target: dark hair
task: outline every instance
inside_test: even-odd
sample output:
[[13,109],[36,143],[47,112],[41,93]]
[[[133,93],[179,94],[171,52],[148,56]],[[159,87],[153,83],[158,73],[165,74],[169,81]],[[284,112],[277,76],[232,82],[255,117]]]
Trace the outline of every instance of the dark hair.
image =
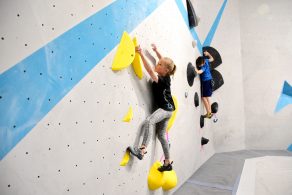
[[205,63],[205,60],[203,56],[199,56],[196,61],[197,68],[199,66],[200,66]]
[[196,61],[197,68],[199,66],[200,66],[205,63],[205,60],[203,56],[199,56]]

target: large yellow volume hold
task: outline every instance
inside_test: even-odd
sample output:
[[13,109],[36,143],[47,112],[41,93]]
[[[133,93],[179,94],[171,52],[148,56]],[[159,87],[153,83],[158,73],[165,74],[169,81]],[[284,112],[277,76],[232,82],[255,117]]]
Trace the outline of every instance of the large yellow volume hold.
[[158,161],[154,163],[151,168],[148,175],[148,186],[150,190],[155,190],[159,188],[164,184],[164,180],[163,173],[159,171],[158,170],[159,167],[162,166],[162,163]]
[[175,107],[175,111],[173,111],[172,115],[168,122],[167,129],[166,127],[167,133],[169,131],[173,124],[176,117],[177,112],[178,108],[178,105],[177,100],[175,96],[172,96],[172,98],[174,102]]
[[126,150],[126,151],[121,162],[120,161],[120,166],[126,166],[127,165],[130,158],[130,154],[129,150]]
[[163,174],[164,179],[162,180],[164,180],[164,184],[162,186],[163,190],[168,191],[166,190],[171,190],[173,188],[177,185],[177,176],[174,170],[170,170],[172,171],[164,171]]
[[130,122],[132,120],[133,116],[133,111],[131,105],[126,115],[124,116],[123,121],[126,122]]
[[124,32],[121,39],[119,46],[118,45],[117,51],[112,64],[112,70],[116,70],[114,71],[120,70],[127,67],[133,62],[135,55],[135,47],[133,42],[131,39],[131,38],[127,32]]
[[[135,73],[139,79],[142,79],[143,75],[142,69],[141,60],[140,54],[136,52],[135,55],[135,57],[132,63],[132,67],[133,67]],[[138,46],[137,39],[135,36],[133,39],[133,42],[135,47]]]

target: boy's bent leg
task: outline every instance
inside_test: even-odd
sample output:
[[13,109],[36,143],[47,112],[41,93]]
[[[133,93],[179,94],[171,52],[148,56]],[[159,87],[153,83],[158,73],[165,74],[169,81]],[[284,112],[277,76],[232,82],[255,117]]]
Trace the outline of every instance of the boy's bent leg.
[[208,113],[208,102],[207,97],[202,97],[202,100],[207,113]]
[[207,105],[208,105],[207,109],[207,113],[211,113],[212,111],[211,110],[210,97],[206,97],[207,101]]

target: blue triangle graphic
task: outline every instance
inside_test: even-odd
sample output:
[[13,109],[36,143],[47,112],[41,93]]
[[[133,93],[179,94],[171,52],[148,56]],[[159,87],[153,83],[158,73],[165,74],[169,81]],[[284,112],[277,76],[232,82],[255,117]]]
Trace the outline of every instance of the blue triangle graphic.
[[281,110],[289,104],[292,104],[292,97],[282,94],[279,99],[276,107],[275,112],[279,112]]
[[286,80],[284,83],[283,90],[283,94],[287,95],[292,97],[292,87]]

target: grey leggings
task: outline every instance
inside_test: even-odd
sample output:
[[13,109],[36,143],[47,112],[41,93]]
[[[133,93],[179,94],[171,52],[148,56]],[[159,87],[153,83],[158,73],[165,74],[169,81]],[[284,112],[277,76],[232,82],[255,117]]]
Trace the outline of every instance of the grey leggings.
[[144,126],[144,135],[142,145],[148,146],[153,130],[153,125],[156,124],[156,130],[157,136],[159,140],[161,143],[165,158],[165,159],[169,159],[170,158],[169,153],[169,147],[168,143],[166,139],[166,130],[167,124],[172,113],[172,111],[166,111],[160,108],[156,110],[156,111],[146,118]]

